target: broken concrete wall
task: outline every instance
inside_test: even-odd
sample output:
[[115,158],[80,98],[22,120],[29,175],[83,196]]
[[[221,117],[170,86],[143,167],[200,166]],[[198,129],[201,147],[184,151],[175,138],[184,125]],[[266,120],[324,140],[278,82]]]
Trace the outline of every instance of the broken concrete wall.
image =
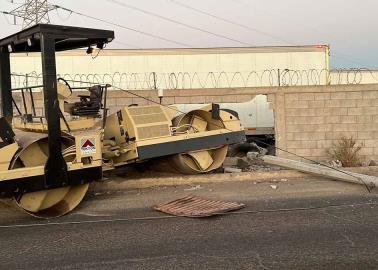
[[[258,94],[267,94],[270,103],[275,113],[275,126],[277,146],[280,148],[308,158],[319,160],[327,159],[326,149],[342,136],[354,136],[362,146],[361,154],[363,158],[378,160],[378,84],[368,84],[364,85],[309,86],[287,87],[226,88],[220,89],[197,89],[165,90],[163,104],[188,103],[235,102],[245,102],[250,100]],[[141,97],[137,97],[129,92],[121,91],[109,91],[107,103],[112,113],[125,106],[135,103],[141,105],[145,105],[153,103],[142,98],[144,97],[158,103],[157,91],[153,90],[132,91]],[[42,102],[40,93],[35,93],[36,103],[40,114],[42,110]],[[299,159],[294,156],[281,151],[277,151],[277,156]],[[70,101],[76,100],[79,92],[75,92]]]

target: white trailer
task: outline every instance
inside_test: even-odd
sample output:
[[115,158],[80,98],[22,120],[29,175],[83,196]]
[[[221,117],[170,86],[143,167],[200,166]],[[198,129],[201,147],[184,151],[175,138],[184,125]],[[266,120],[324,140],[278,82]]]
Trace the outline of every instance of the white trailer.
[[[227,109],[232,110],[238,113],[239,117],[244,128],[247,136],[268,135],[274,135],[274,114],[267,100],[267,95],[258,95],[250,101],[242,103],[219,103],[221,109]],[[175,104],[175,105],[179,111],[186,112],[200,108],[210,104]]]

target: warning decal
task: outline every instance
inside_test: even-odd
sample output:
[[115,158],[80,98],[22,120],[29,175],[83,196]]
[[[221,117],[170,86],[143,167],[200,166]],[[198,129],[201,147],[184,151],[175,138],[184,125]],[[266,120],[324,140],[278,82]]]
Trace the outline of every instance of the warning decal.
[[94,138],[82,138],[81,141],[81,150],[82,154],[86,155],[91,154],[97,153],[96,152],[96,139]]

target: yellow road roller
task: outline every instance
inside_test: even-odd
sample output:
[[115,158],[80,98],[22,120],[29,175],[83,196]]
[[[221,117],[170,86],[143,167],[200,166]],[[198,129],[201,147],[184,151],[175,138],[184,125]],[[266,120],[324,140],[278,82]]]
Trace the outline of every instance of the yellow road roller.
[[[148,161],[158,163],[164,160],[176,171],[185,174],[195,174],[213,171],[221,166],[226,156],[229,145],[243,141],[245,136],[237,115],[231,112],[221,110],[216,104],[186,113],[179,112],[175,107],[153,103],[147,106],[130,105],[108,116],[107,95],[112,85],[94,85],[90,84],[86,87],[73,87],[71,82],[57,77],[55,58],[55,52],[81,48],[102,48],[114,39],[114,31],[64,26],[39,24],[0,40],[0,81],[1,103],[0,134],[0,197],[13,197],[18,206],[33,216],[45,218],[61,216],[73,210],[85,196],[90,182],[102,180],[103,172]],[[11,88],[10,53],[41,52],[43,84],[21,88]],[[44,106],[43,115],[38,115],[33,96],[38,89],[42,89],[43,102]],[[14,95],[22,95],[21,104],[15,101]],[[74,91],[81,91],[78,96]]]

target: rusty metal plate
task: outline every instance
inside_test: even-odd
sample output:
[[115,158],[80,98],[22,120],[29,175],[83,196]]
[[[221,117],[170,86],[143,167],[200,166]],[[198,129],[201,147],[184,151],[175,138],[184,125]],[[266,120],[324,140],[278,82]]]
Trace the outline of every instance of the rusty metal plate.
[[172,215],[188,217],[206,217],[227,212],[232,211],[238,210],[245,207],[245,205],[241,203],[210,200],[194,196],[188,196],[166,203],[154,206],[155,210],[170,214]]

